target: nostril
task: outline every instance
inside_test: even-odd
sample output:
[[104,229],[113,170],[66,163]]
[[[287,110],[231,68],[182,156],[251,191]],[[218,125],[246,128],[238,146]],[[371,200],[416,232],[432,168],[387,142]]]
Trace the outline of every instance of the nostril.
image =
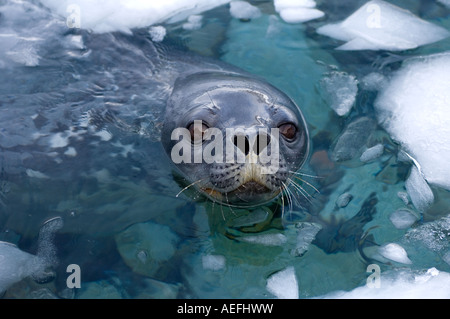
[[250,150],[250,145],[248,139],[248,137],[244,135],[235,135],[233,139],[233,141],[234,145],[240,149],[245,155],[249,155],[248,154]]
[[270,136],[266,134],[259,134],[256,138],[256,140],[254,146],[254,152],[258,155],[269,145],[270,141]]

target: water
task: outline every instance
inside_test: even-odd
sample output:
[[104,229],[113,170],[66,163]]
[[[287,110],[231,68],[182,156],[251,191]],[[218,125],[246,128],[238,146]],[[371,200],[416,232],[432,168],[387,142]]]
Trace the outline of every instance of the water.
[[[189,19],[197,25],[184,27],[186,20],[163,24],[167,34],[153,34],[153,40],[172,46],[231,63],[265,79],[284,91],[301,106],[308,123],[313,146],[309,162],[302,170],[303,190],[295,189],[274,203],[250,210],[232,209],[211,203],[190,189],[178,194],[185,184],[172,167],[159,142],[166,87],[161,84],[168,73],[149,63],[144,39],[152,38],[146,28],[133,30],[134,34],[94,34],[82,29],[68,28],[65,20],[33,2],[1,2],[0,97],[0,241],[11,243],[0,254],[0,264],[6,262],[0,272],[1,282],[9,283],[3,298],[248,298],[385,297],[432,296],[448,298],[450,236],[449,232],[450,190],[426,182],[404,150],[379,123],[374,105],[378,92],[406,58],[450,50],[449,39],[410,50],[398,51],[348,51],[334,50],[343,43],[314,32],[322,25],[343,20],[363,5],[365,1],[317,1],[318,8],[326,14],[325,18],[301,24],[288,24],[275,12],[272,1],[253,1],[262,14],[250,19],[234,19],[227,4],[202,13],[202,18]],[[449,8],[436,1],[401,1],[396,4],[433,23],[449,29]],[[7,274],[22,261],[39,260],[43,247],[51,247],[52,260],[20,277]],[[68,265],[79,265],[81,289],[68,287]],[[368,288],[369,264],[380,267],[381,288]],[[43,242],[40,232],[54,216],[64,222]],[[332,99],[340,99],[351,106],[339,115],[332,106]],[[424,205],[411,196],[424,189],[432,193]],[[344,96],[331,94],[341,78]],[[46,272],[45,281],[32,277],[32,272]],[[408,221],[403,223],[402,212],[407,214]],[[408,287],[409,295],[400,287]]]

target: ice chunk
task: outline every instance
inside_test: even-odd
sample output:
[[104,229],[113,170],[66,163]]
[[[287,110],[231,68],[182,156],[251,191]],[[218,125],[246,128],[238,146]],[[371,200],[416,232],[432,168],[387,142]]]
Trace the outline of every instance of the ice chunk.
[[261,234],[263,235],[258,235],[248,236],[242,237],[241,240],[246,242],[264,245],[267,246],[280,246],[287,242],[287,237],[282,234]]
[[316,235],[321,229],[321,225],[314,223],[305,222],[301,222],[296,225],[297,230],[298,229],[296,246],[292,253],[295,256],[302,256],[308,250],[309,246],[314,239]]
[[149,33],[152,40],[152,41],[157,42],[162,42],[166,34],[166,29],[162,26],[153,26],[149,28]]
[[346,192],[342,194],[336,199],[336,205],[341,208],[346,207],[351,200],[353,199],[353,195],[347,192]]
[[412,263],[410,259],[408,257],[406,252],[404,248],[399,245],[395,243],[390,243],[382,246],[378,249],[378,252],[384,257],[393,261],[400,263],[406,264],[410,264]]
[[379,122],[390,134],[392,138],[399,142],[418,163],[427,182],[450,190],[450,166],[448,162],[450,155],[450,112],[449,108],[450,98],[450,52],[411,59],[403,65],[401,69],[394,75],[389,84],[380,93],[374,104],[376,109]]
[[364,145],[375,127],[375,123],[370,118],[366,117],[362,117],[357,119],[352,122],[345,128],[343,132],[339,137],[334,147],[332,155],[332,159],[335,161],[342,161],[349,160],[356,156],[360,150]]
[[324,16],[323,12],[317,9],[313,8],[287,8],[289,9],[284,9],[280,11],[280,16],[285,22],[290,23],[299,23],[306,22],[311,20],[320,18]]
[[377,91],[383,88],[384,84],[386,80],[385,76],[381,74],[376,72],[373,72],[363,77],[362,81],[362,87],[367,90],[372,91]]
[[409,176],[405,183],[405,186],[408,193],[414,206],[415,206],[418,211],[423,212],[432,204],[434,200],[434,196],[432,191],[420,172],[419,171],[416,166],[413,166]]
[[197,30],[201,28],[202,26],[203,15],[192,15],[188,17],[187,22],[183,24],[183,28],[186,30]]
[[366,285],[359,287],[347,292],[341,291],[334,292],[320,297],[325,298],[363,299],[367,298],[396,299],[404,299],[408,298],[415,299],[437,299],[439,298],[446,299],[450,298],[450,273],[439,271],[434,267],[424,272],[417,273],[410,270],[403,270],[387,273],[383,273],[381,278],[381,287],[376,289],[370,287]]
[[334,71],[329,74],[321,80],[322,93],[328,105],[335,111],[337,115],[342,116],[347,115],[350,111],[355,101],[358,89],[357,84],[358,82],[354,76],[343,72]]
[[202,256],[202,264],[204,269],[209,270],[217,271],[225,268],[225,264],[226,262],[225,257],[221,255],[204,255],[206,256]]
[[89,0],[42,0],[41,2],[53,11],[65,18],[69,27],[78,27],[92,30],[97,33],[120,31],[129,33],[131,28],[145,27],[158,24],[165,22],[179,22],[194,14],[198,14],[229,2],[231,0],[166,0],[168,1],[115,0],[101,1],[101,5],[97,2]]
[[261,16],[261,12],[259,8],[256,7],[245,1],[232,1],[230,4],[230,12],[231,16],[237,19],[253,19],[257,18]]
[[342,22],[334,24],[328,24],[317,29],[318,33],[324,35],[340,40],[347,41],[347,43],[339,47],[340,50],[390,50],[394,51],[411,49],[441,40],[449,36],[450,34],[447,30],[417,17],[410,12],[386,2],[378,0],[368,2]]
[[384,150],[384,146],[382,144],[378,144],[374,146],[370,148],[369,148],[365,151],[363,153],[360,157],[360,160],[363,162],[369,162],[379,157],[383,154]]
[[315,1],[311,0],[274,0],[274,5],[275,9],[283,20],[288,23],[300,23],[308,21],[322,17],[324,14],[321,10],[315,9],[316,5]]
[[398,229],[404,229],[408,228],[415,223],[418,219],[418,218],[415,213],[407,209],[400,209],[390,214],[389,218],[393,225]]
[[439,252],[450,248],[450,216],[448,216],[438,220],[424,224],[416,228],[410,230],[405,234],[405,238],[410,241],[419,243],[425,245],[425,247],[433,251]]
[[266,289],[275,296],[280,299],[299,299],[298,284],[294,267],[291,266],[277,272],[269,277],[267,281]]
[[279,12],[284,9],[289,8],[299,8],[297,7],[306,8],[312,8],[316,7],[316,4],[314,0],[274,0],[274,6],[276,11]]

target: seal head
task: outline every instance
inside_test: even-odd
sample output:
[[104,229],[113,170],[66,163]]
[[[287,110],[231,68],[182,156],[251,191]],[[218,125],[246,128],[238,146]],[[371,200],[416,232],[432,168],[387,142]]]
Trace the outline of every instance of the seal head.
[[309,136],[305,120],[300,110],[294,102],[282,92],[265,81],[237,73],[216,71],[194,73],[178,78],[168,101],[162,133],[162,142],[167,153],[191,185],[215,201],[226,205],[245,207],[256,206],[272,200],[288,185],[290,176],[299,169],[307,159],[309,148]]

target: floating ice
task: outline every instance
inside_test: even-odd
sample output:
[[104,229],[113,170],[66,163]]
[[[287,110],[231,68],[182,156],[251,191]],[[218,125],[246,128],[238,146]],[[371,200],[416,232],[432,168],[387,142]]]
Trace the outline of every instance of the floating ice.
[[345,128],[343,132],[339,137],[333,149],[332,160],[337,161],[344,161],[349,160],[355,157],[367,141],[368,138],[374,129],[375,125],[374,121],[370,118],[366,117],[362,117],[357,119],[352,122]]
[[257,18],[261,16],[261,12],[260,9],[252,5],[245,1],[232,1],[230,4],[230,12],[231,16],[237,19],[253,19]]
[[183,28],[186,30],[197,30],[201,28],[202,24],[203,16],[201,15],[192,15],[188,17],[187,22],[183,24]]
[[420,165],[421,170],[427,182],[450,190],[450,166],[448,162],[450,155],[450,62],[450,51],[445,53],[416,58],[407,61],[393,77],[388,85],[380,93],[374,104],[377,112],[378,120],[396,141],[400,142],[403,147]]
[[342,116],[347,115],[350,111],[355,101],[358,89],[357,84],[358,82],[354,76],[343,72],[334,71],[329,74],[321,80],[322,93],[328,105],[335,111],[337,115]]
[[299,299],[299,294],[298,289],[299,289],[294,267],[291,266],[279,271],[272,275],[267,279],[267,284],[266,289],[275,296],[280,299]]
[[295,256],[301,256],[306,253],[311,243],[315,238],[316,234],[320,231],[322,227],[319,224],[306,222],[301,222],[296,225],[297,230],[298,229],[296,246],[292,253]]
[[383,88],[384,84],[386,80],[385,76],[381,74],[376,72],[372,72],[362,78],[361,83],[363,88],[370,91],[377,91]]
[[324,298],[359,299],[373,298],[390,299],[404,299],[408,298],[415,299],[446,299],[450,298],[450,273],[439,271],[435,268],[431,268],[424,272],[418,273],[407,270],[403,270],[381,274],[381,284],[380,288],[372,288],[366,285],[359,287],[347,292],[341,291],[334,292],[320,297]]
[[287,237],[282,234],[264,234],[260,235],[255,235],[242,237],[241,240],[247,242],[256,244],[260,244],[266,246],[280,246],[287,242]]
[[166,34],[166,29],[162,26],[153,26],[149,28],[149,33],[152,40],[152,41],[157,42],[162,42]]
[[418,218],[415,213],[407,209],[400,209],[390,214],[389,218],[393,225],[398,229],[404,229],[408,228],[415,223],[418,219]]
[[405,183],[406,189],[413,204],[419,212],[424,212],[432,204],[434,200],[434,196],[432,191],[427,183],[424,179],[422,175],[417,168],[418,167],[413,166],[409,176]]
[[400,263],[406,264],[410,264],[412,263],[410,259],[408,257],[406,252],[404,248],[399,245],[395,243],[390,243],[382,246],[378,249],[378,252],[384,257],[393,261]]
[[145,27],[166,22],[176,22],[181,21],[194,14],[198,14],[211,9],[217,6],[230,2],[230,0],[180,0],[152,1],[130,0],[126,1],[118,0],[111,0],[98,2],[94,2],[90,0],[41,0],[42,3],[58,14],[66,18],[68,27],[79,27],[85,29],[90,29],[97,33],[120,31],[129,33],[131,28]]
[[405,238],[413,243],[416,242],[423,245],[430,250],[439,252],[450,248],[450,216],[448,216],[432,222],[426,223],[420,226],[410,230],[405,234]]
[[342,208],[346,207],[353,198],[353,195],[347,192],[346,192],[342,194],[336,199],[336,205],[341,208]]
[[386,2],[378,0],[368,2],[346,19],[339,23],[325,25],[317,29],[317,33],[348,42],[336,49],[342,50],[390,50],[395,51],[411,49],[441,40],[449,36],[449,32],[443,28],[421,19],[415,16],[410,12]]
[[384,150],[384,146],[382,144],[378,144],[374,146],[365,150],[361,156],[360,155],[360,160],[363,162],[369,162],[379,157],[383,154]]
[[300,23],[305,22],[322,17],[324,14],[321,10],[315,9],[316,3],[312,0],[301,0],[297,1],[287,0],[274,0],[274,5],[275,9],[280,15],[283,20],[288,23]]
[[204,269],[209,270],[217,271],[225,268],[226,261],[224,256],[220,255],[204,255],[206,256],[202,256],[202,264]]

